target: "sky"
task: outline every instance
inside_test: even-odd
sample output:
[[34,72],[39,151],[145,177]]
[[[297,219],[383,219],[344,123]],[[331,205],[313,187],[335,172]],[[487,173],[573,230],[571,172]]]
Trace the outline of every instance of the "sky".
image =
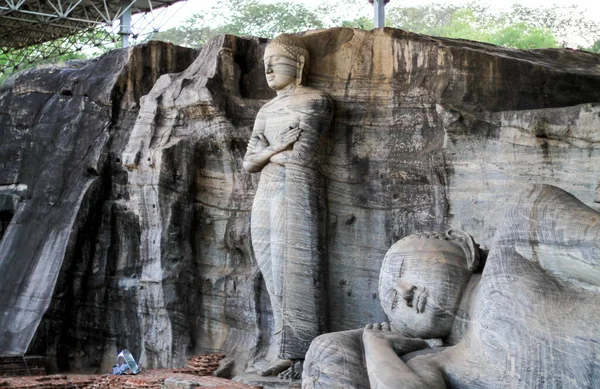
[[[195,13],[200,13],[218,4],[221,0],[187,0],[175,4],[161,11],[155,11],[156,20],[151,25],[150,29],[146,28],[146,32],[155,29],[161,31],[178,26],[190,16]],[[575,4],[582,10],[588,18],[600,22],[600,0],[477,0],[478,3],[487,5],[493,10],[499,10],[508,9],[514,4],[520,4],[532,8],[551,5],[564,6]],[[452,4],[459,5],[474,1],[472,0],[391,0],[387,7],[400,5],[413,6],[424,5],[433,3],[444,4]],[[372,14],[372,6],[365,0],[364,1],[364,10],[357,10],[360,14],[356,16],[367,16]],[[316,7],[324,0],[292,0],[304,4],[310,7]],[[279,0],[262,0],[266,2],[275,2]],[[139,22],[140,30],[145,22]]]

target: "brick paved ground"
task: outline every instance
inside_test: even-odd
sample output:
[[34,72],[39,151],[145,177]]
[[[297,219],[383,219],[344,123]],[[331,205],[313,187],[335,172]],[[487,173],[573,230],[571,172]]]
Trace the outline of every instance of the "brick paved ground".
[[0,389],[162,389],[164,381],[168,378],[174,378],[180,381],[197,382],[199,388],[227,389],[256,389],[256,387],[251,386],[225,379],[211,376],[200,376],[192,374],[177,373],[172,370],[152,370],[148,371],[144,371],[137,375],[125,375],[121,376],[105,375],[55,375],[32,377],[0,378]]
[[165,380],[169,377],[181,382],[198,383],[198,388],[226,389],[255,389],[257,388],[229,380],[208,375],[218,367],[218,362],[224,356],[211,354],[191,358],[188,367],[180,369],[168,369],[143,371],[136,375],[123,375],[119,376],[109,375],[78,375],[74,374],[19,377],[0,377],[0,389],[163,389]]

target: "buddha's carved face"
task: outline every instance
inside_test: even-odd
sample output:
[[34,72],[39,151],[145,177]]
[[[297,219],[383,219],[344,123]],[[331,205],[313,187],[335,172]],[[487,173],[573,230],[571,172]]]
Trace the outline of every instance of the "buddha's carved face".
[[[448,241],[433,239],[417,239],[403,244],[399,247],[393,246],[385,257],[380,284],[380,296],[382,306],[389,319],[392,329],[410,337],[421,338],[443,338],[450,333],[462,293],[470,278],[471,272],[467,269],[463,251]],[[383,271],[391,273],[384,276]]]
[[281,90],[290,85],[296,85],[298,80],[297,81],[298,75],[302,71],[301,67],[299,73],[299,68],[302,64],[290,57],[282,50],[278,50],[274,48],[267,47],[264,57],[265,73],[268,85],[272,89],[276,91]]

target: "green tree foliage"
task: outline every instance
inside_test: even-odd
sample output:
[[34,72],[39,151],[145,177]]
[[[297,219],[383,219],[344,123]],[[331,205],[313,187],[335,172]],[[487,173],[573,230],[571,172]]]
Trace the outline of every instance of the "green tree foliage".
[[[434,4],[410,7],[402,6],[402,1],[394,1],[387,6],[387,26],[429,35],[465,39],[490,43],[502,46],[524,49],[564,47],[575,40],[580,40],[579,45],[591,51],[600,51],[600,24],[586,18],[576,6],[560,7],[555,6],[534,8],[516,5],[504,12],[494,13],[484,6],[473,3],[460,6],[454,5]],[[372,9],[366,0],[323,0],[317,8],[310,8],[291,0],[281,0],[267,3],[262,0],[224,0],[203,15],[194,15],[181,27],[156,34],[153,38],[193,47],[201,46],[209,37],[223,33],[260,36],[271,38],[279,34],[339,26],[366,29],[373,29]]]
[[430,35],[439,36],[444,36],[448,28],[453,22],[457,13],[462,9],[460,7],[452,5],[434,4],[412,7],[388,6],[387,12],[386,23],[388,26],[414,32]]
[[452,13],[449,19],[449,23],[445,25],[436,26],[440,33],[430,35],[438,35],[453,38],[458,38],[476,41],[490,42],[491,38],[491,35],[487,27],[487,22],[477,10],[470,8],[459,8]]
[[591,47],[584,48],[580,48],[580,49],[596,53],[600,53],[600,39],[596,40],[594,43]]
[[499,20],[506,24],[517,22],[523,22],[530,26],[544,30],[551,31],[556,38],[559,46],[568,46],[573,39],[578,38],[590,45],[597,39],[600,39],[600,24],[586,17],[584,11],[574,4],[566,6],[557,6],[532,8],[517,4],[514,4],[510,11],[500,15]]
[[75,34],[21,48],[0,47],[0,82],[2,82],[12,74],[18,71],[38,67],[51,66],[64,66],[69,61],[90,59],[96,57],[102,53],[115,48],[118,37],[109,31],[102,29],[89,29]]
[[490,37],[489,42],[500,46],[517,48],[522,49],[549,48],[554,48],[559,46],[559,45],[551,30],[539,27],[535,27],[524,22],[519,22],[505,26],[495,31]]
[[[75,53],[68,53],[52,58],[41,60],[34,63],[29,63],[25,62],[14,68],[8,68],[4,71],[0,73],[0,85],[10,76],[18,71],[34,68],[48,66],[52,65],[57,66],[64,66],[68,61],[77,60],[84,60],[89,58],[85,54],[79,52]],[[14,62],[14,58],[7,54],[0,54],[0,66],[9,63]]]
[[435,4],[426,6],[412,7],[397,7],[390,10],[387,22],[389,26],[429,35],[464,39],[485,42],[507,47],[526,49],[558,47],[559,43],[552,29],[539,23],[534,23],[528,18],[521,18],[520,15],[523,11],[523,7],[514,7],[508,12],[493,14],[486,8],[480,5],[472,4],[462,7]]
[[367,0],[321,0],[320,4],[315,12],[322,18],[325,27],[339,27],[337,26],[370,30],[374,28],[373,13],[373,9],[371,5],[367,3]]
[[289,2],[266,3],[256,0],[226,0],[230,3],[229,8],[235,10],[224,27],[228,31],[236,35],[250,35],[268,37],[270,38],[283,33],[290,33],[312,29],[318,29],[324,27],[321,17],[301,4]]
[[155,34],[150,37],[150,40],[159,40],[172,43],[183,46],[190,47],[198,47],[204,44],[209,38],[227,32],[221,27],[210,27],[206,19],[211,15],[193,14],[190,18],[185,21],[182,26],[176,28],[172,28]]
[[373,18],[369,17],[362,17],[351,20],[345,20],[341,21],[340,25],[341,27],[356,28],[366,30],[370,30],[374,28],[374,22]]
[[258,36],[272,38],[283,33],[292,33],[312,29],[325,28],[322,16],[301,4],[288,1],[281,1],[274,3],[264,3],[258,0],[224,0],[205,14],[194,14],[185,22],[184,26],[157,33],[151,39],[167,41],[190,47],[197,47],[203,44],[210,37],[224,33],[241,36]]

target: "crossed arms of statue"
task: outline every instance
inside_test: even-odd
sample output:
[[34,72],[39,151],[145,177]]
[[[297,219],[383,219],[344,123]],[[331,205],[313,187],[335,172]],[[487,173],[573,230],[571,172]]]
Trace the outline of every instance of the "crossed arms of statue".
[[[389,324],[385,323],[380,329],[373,329],[373,325],[367,326],[363,333],[363,339],[367,369],[371,389],[445,389],[446,387],[441,371],[437,366],[429,365],[419,366],[418,373],[405,363],[400,356],[415,351],[424,349],[428,347],[427,343],[420,339],[410,339],[390,330]],[[375,328],[380,328],[376,323]]]
[[320,94],[318,97],[308,102],[304,112],[298,112],[299,119],[297,124],[281,130],[276,138],[269,142],[264,134],[267,114],[259,112],[254,127],[243,162],[245,170],[252,173],[260,172],[264,166],[271,162],[283,165],[292,163],[303,166],[309,165],[316,157],[322,135],[330,126],[332,104],[330,98]]
[[271,161],[279,163],[282,163],[282,159],[286,159],[291,151],[290,148],[299,138],[302,131],[300,127],[290,127],[276,137],[272,144],[269,143],[262,131],[253,134],[249,142],[246,154],[243,163],[244,169],[251,173],[260,172],[265,165]]

